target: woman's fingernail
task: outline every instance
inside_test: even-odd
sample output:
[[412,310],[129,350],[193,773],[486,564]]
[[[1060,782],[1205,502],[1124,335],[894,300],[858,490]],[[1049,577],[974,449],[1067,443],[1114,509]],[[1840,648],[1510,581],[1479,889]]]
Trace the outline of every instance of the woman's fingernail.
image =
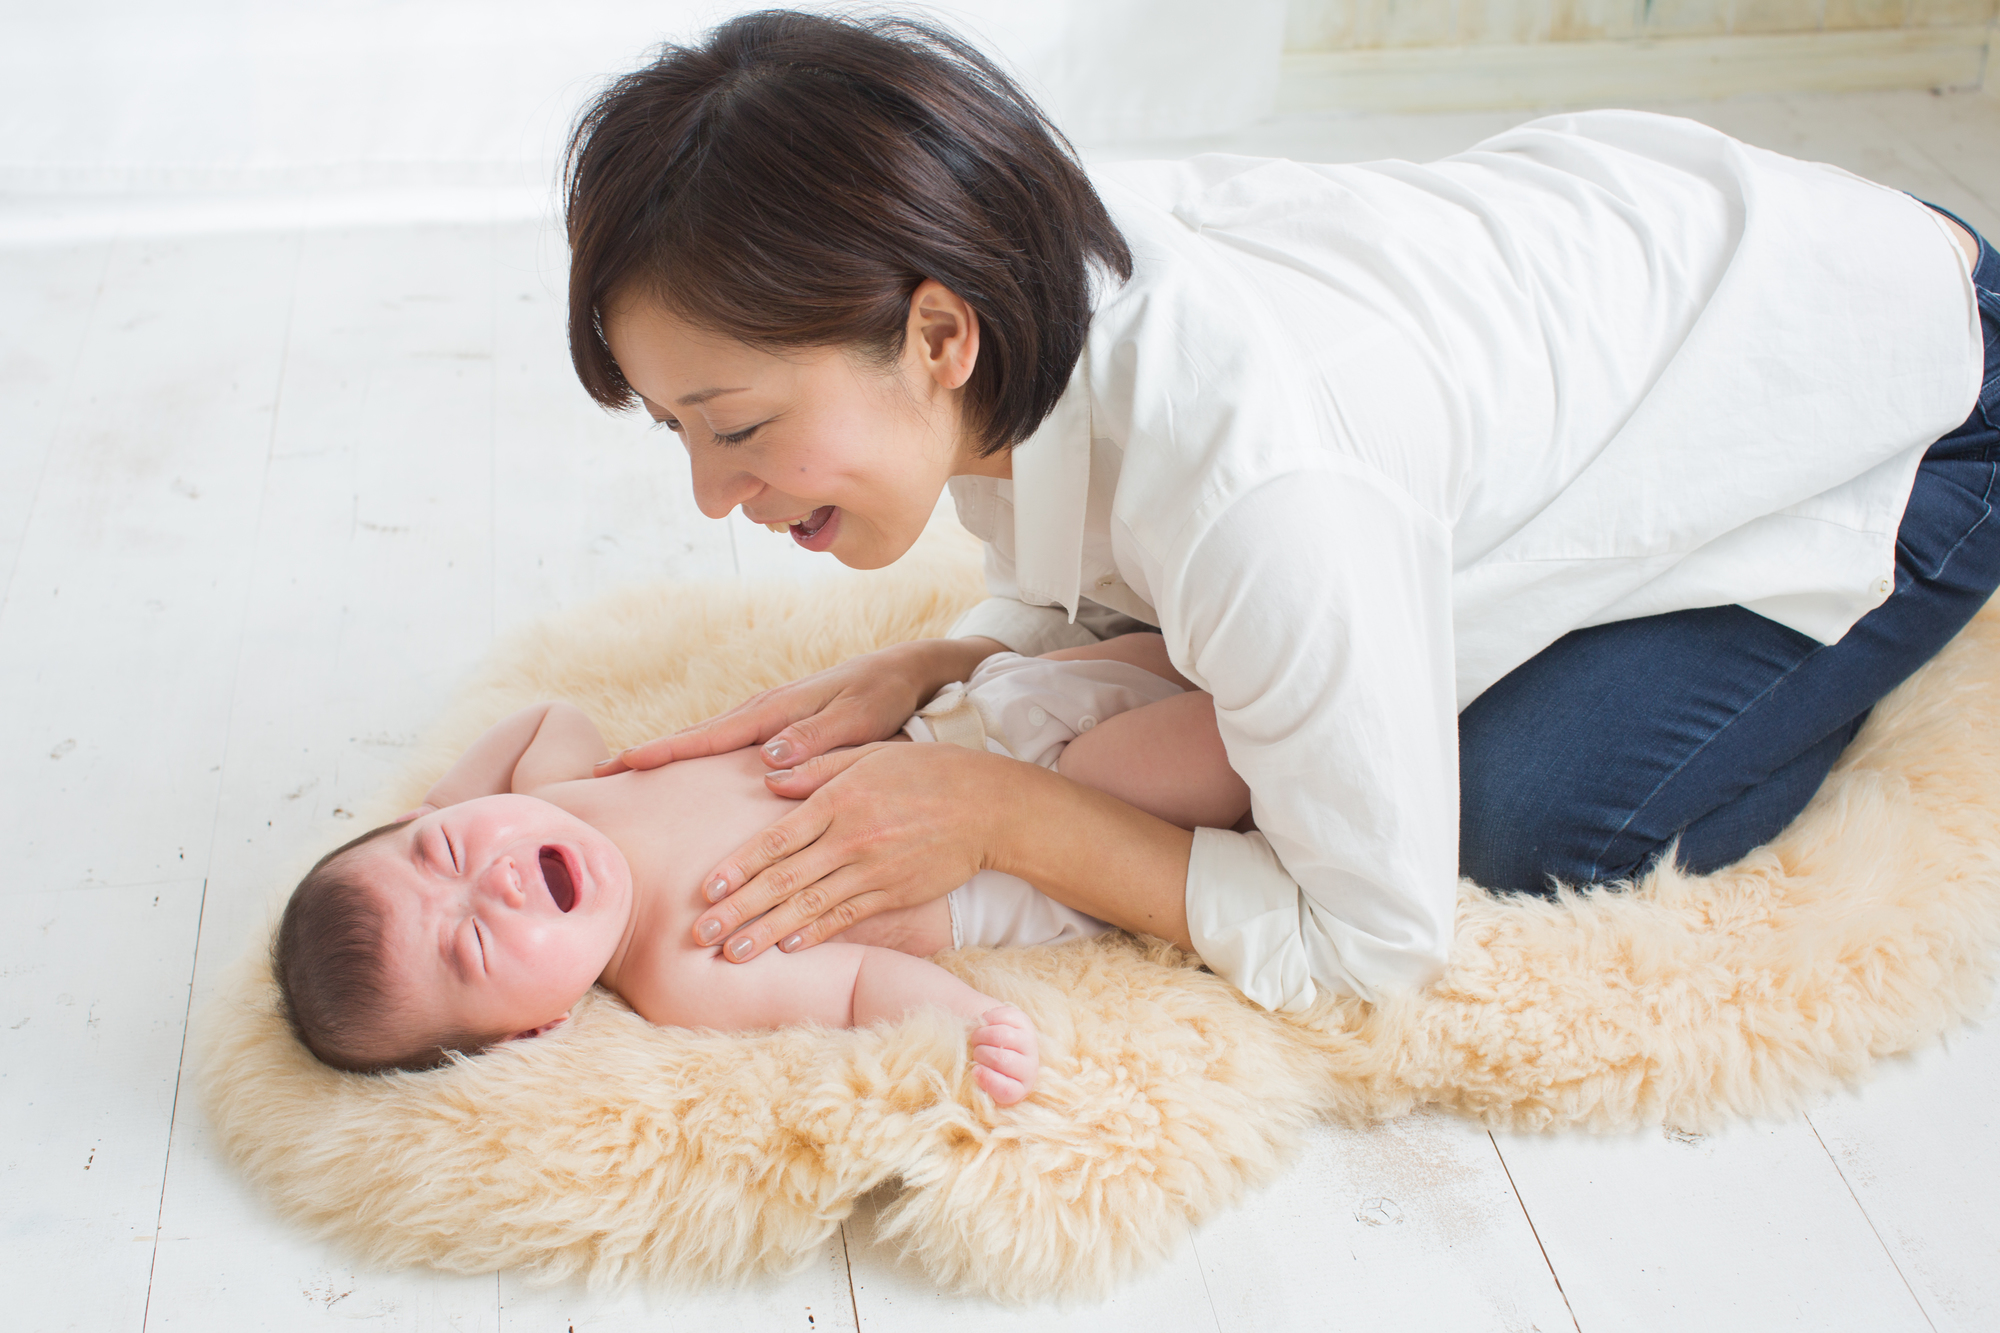
[[793,775],[794,769],[773,770],[765,775],[766,781],[782,781],[790,779]]
[[779,946],[782,951],[789,953],[797,949],[802,941],[802,936],[798,933],[794,933],[781,942]]
[[741,961],[748,957],[752,948],[752,942],[748,937],[735,940],[728,947],[727,951],[733,960]]
[[701,944],[706,945],[712,944],[721,933],[722,928],[719,922],[712,920],[707,920],[698,925],[697,936]]
[[794,747],[790,741],[781,737],[772,740],[764,745],[763,752],[772,762],[781,763],[789,761],[794,753]]
[[729,893],[729,887],[725,878],[717,876],[704,887],[705,898],[712,903],[719,901]]

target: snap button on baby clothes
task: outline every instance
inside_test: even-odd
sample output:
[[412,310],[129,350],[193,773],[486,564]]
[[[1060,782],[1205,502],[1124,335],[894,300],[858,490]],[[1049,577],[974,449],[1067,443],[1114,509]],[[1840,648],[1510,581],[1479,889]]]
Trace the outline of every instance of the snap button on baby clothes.
[[1094,727],[1097,723],[1097,719],[1094,716],[1086,715],[1079,719],[1077,726],[1079,733],[1086,732]]
[[1048,719],[1048,715],[1045,710],[1038,706],[1030,708],[1029,715],[1030,724],[1038,727],[1044,725]]

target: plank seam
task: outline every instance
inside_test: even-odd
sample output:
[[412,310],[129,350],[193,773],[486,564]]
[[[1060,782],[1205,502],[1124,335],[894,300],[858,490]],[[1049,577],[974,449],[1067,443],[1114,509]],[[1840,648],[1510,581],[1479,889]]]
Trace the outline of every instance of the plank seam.
[[858,1308],[858,1298],[856,1293],[846,1230],[846,1224],[844,1220],[839,1227],[842,1249],[843,1262],[849,1287],[850,1305],[856,1333],[861,1333],[861,1324]]
[[1935,1333],[1936,1327],[1921,1296],[1910,1282],[1893,1252],[1884,1240],[1869,1211],[1854,1189],[1837,1157],[1827,1146],[1811,1117],[1808,1113],[1803,1118],[1832,1165],[1854,1203],[1868,1225],[1878,1244],[1929,1327]]
[[1539,1232],[1518,1186],[1514,1181],[1504,1154],[1490,1130],[1487,1136],[1506,1177],[1519,1207],[1555,1284],[1576,1329],[1577,1333],[1581,1333],[1581,1326],[1557,1272],[1540,1237]]
[[166,1191],[170,1175],[171,1157],[179,1098],[186,1074],[186,1050],[198,964],[202,923],[204,919],[209,878],[204,874],[188,975],[186,999],[184,1006],[182,1035],[173,1096],[170,1108],[155,1225],[149,1259],[146,1297],[142,1310],[142,1331],[150,1324],[150,1304],[160,1247]]

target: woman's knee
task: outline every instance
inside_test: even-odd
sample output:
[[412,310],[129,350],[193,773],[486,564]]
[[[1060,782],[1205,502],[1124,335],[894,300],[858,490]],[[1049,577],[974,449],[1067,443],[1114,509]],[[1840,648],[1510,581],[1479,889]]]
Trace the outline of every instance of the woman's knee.
[[1596,798],[1559,773],[1535,773],[1511,764],[1494,764],[1475,751],[1461,754],[1460,873],[1490,891],[1552,895],[1556,880],[1577,885],[1595,878],[1594,846],[1602,840],[1587,822]]

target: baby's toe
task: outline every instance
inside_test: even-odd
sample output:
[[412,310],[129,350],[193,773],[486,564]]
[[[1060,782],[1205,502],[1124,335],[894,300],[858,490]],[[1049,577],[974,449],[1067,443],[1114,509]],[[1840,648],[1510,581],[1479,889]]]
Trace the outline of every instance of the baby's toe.
[[1005,1106],[1013,1105],[1024,1099],[1031,1089],[1020,1081],[987,1066],[978,1066],[974,1072],[974,1080],[998,1105]]
[[1032,1086],[1039,1063],[1030,1056],[1008,1048],[990,1045],[981,1045],[974,1048],[973,1055],[977,1064],[1019,1082],[1025,1087]]

